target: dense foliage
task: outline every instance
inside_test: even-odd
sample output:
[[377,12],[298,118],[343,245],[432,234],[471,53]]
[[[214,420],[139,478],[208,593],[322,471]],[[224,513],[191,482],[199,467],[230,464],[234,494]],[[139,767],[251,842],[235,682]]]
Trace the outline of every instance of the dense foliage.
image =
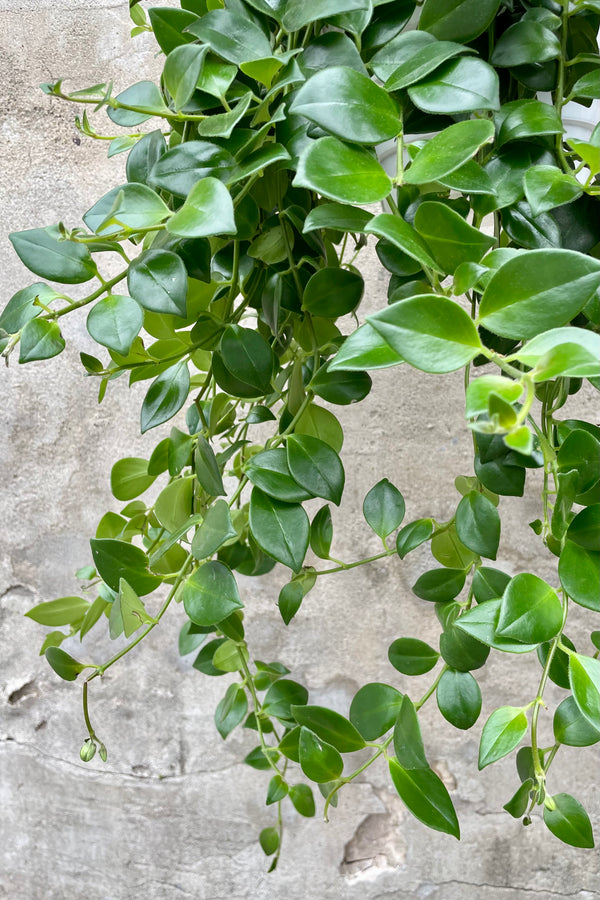
[[[111,83],[69,93],[60,81],[42,86],[48,95],[104,110],[124,134],[110,139],[109,156],[127,151],[127,182],[112,189],[84,215],[85,229],[57,224],[11,234],[14,251],[40,280],[14,295],[0,316],[0,348],[24,364],[62,352],[61,317],[87,307],[87,330],[99,346],[98,357],[80,354],[86,373],[99,382],[99,400],[116,377],[147,383],[140,428],[145,433],[184,412],[147,458],[122,458],[111,470],[112,492],[122,506],[103,515],[91,544],[92,565],[78,571],[86,595],[40,603],[27,615],[52,629],[41,648],[56,674],[69,681],[82,674],[86,738],[80,758],[107,757],[88,711],[88,687],[154,629],[172,602],[181,602],[188,618],[180,634],[180,654],[196,654],[193,667],[206,676],[231,675],[214,719],[222,739],[240,724],[257,735],[245,762],[268,776],[266,803],[280,810],[259,841],[276,866],[281,842],[281,805],[289,801],[304,817],[315,814],[314,783],[325,799],[325,815],[343,787],[381,758],[404,805],[426,826],[459,837],[459,825],[450,795],[426,757],[417,713],[431,697],[456,729],[473,728],[483,705],[475,673],[495,653],[537,654],[541,670],[527,706],[496,708],[481,732],[480,770],[518,749],[516,792],[504,808],[527,824],[537,805],[550,832],[577,848],[594,846],[590,821],[581,802],[545,781],[560,746],[585,747],[600,740],[598,630],[578,649],[564,633],[574,616],[586,623],[600,608],[598,563],[600,427],[560,416],[560,409],[586,380],[600,387],[598,216],[600,125],[587,140],[567,137],[561,116],[568,100],[588,107],[600,94],[596,34],[600,18],[600,0],[427,0],[417,8],[414,0],[181,0],[181,8],[149,8],[130,0],[135,33],[152,30],[165,59],[160,84],[144,80],[115,95]],[[417,636],[401,635],[389,646],[390,684],[368,683],[355,694],[347,715],[314,704],[283,661],[260,662],[245,641],[243,591],[235,575],[264,576],[278,563],[291,574],[278,599],[284,628],[323,576],[392,556],[402,558],[428,541],[433,561],[412,589],[440,622],[439,650]],[[378,555],[343,563],[330,557],[333,533],[330,504],[339,504],[344,490],[343,431],[330,406],[360,402],[372,388],[368,370],[404,366],[465,378],[467,427],[473,434],[474,474],[456,478],[459,501],[449,522],[423,517],[405,524],[403,495],[387,478],[364,497],[364,517],[383,545]],[[501,529],[501,496],[521,496],[529,471],[543,469],[539,518],[530,525],[558,566],[552,584],[529,571],[511,577],[496,565]],[[357,325],[364,284],[358,257],[370,234],[389,277],[388,305]],[[93,628],[107,628],[122,648],[108,661],[86,666],[59,647],[67,636],[84,637]],[[566,692],[553,715],[552,738],[539,736],[548,678]],[[417,700],[395,686],[394,673],[421,675],[435,669],[429,689]],[[387,175],[375,150],[395,141],[395,173]],[[72,297],[68,287],[96,281],[90,294]],[[99,138],[85,113],[78,124],[85,134]],[[156,502],[139,499],[159,478]],[[304,503],[324,501],[310,522]],[[382,213],[363,209],[382,201]]]

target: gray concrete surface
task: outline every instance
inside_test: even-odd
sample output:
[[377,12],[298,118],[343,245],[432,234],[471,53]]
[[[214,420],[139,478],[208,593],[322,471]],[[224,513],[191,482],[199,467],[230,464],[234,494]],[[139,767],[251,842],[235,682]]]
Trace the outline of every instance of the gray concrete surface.
[[[69,348],[60,359],[0,371],[2,404],[0,439],[2,502],[0,577],[0,897],[9,900],[177,900],[186,896],[195,900],[384,900],[519,900],[523,897],[597,899],[597,854],[565,847],[550,836],[539,820],[526,831],[501,810],[516,785],[513,758],[476,772],[478,739],[485,717],[495,706],[528,702],[537,677],[534,659],[497,659],[480,674],[485,706],[478,726],[466,734],[456,732],[431,707],[423,710],[426,750],[451,791],[462,824],[462,842],[427,830],[405,812],[382,769],[374,767],[345,793],[329,824],[286,814],[285,847],[278,872],[269,876],[256,837],[273,816],[262,804],[267,778],[240,763],[254,740],[241,730],[222,743],[211,720],[227,679],[205,679],[177,655],[176,635],[184,616],[177,607],[141,648],[94,685],[91,714],[109,749],[109,763],[81,764],[77,754],[84,735],[78,686],[61,683],[37,655],[42,629],[22,615],[33,603],[78,591],[73,571],[89,561],[88,539],[105,508],[119,508],[110,497],[108,472],[119,455],[146,455],[158,436],[138,437],[138,413],[142,392],[116,381],[101,407],[95,403],[96,385],[82,376],[77,353],[89,346],[83,314],[64,323]],[[127,0],[0,0],[0,249],[3,302],[30,279],[10,249],[6,233],[66,218],[71,226],[95,199],[123,178],[123,156],[107,162],[106,146],[78,138],[71,107],[47,99],[36,86],[61,74],[80,86],[112,77],[119,88],[159,70],[150,40],[128,41]],[[426,555],[414,554],[403,564],[396,560],[322,581],[288,631],[281,626],[275,605],[283,574],[244,584],[250,641],[259,659],[281,659],[311,688],[312,702],[327,702],[344,713],[358,685],[371,679],[409,686],[387,663],[388,643],[402,634],[438,639],[431,607],[411,596],[410,586],[426,565]],[[351,558],[358,543],[377,549],[358,513],[364,494],[380,477],[389,476],[405,493],[409,515],[449,515],[455,508],[454,475],[471,472],[470,437],[461,418],[461,377],[436,378],[397,370],[377,375],[372,395],[356,409],[342,409],[348,489],[341,510],[336,512],[335,555]],[[534,490],[519,513],[515,501],[501,501],[508,513],[499,560],[512,573],[531,568],[553,578],[553,561],[543,558],[525,523],[539,514]],[[598,832],[600,809],[596,750],[566,750],[557,756],[550,789],[569,791],[587,802]],[[371,251],[367,303],[381,305],[386,281]],[[108,642],[91,640],[85,651],[98,660],[108,651]],[[591,408],[592,399],[577,397],[571,409]],[[569,631],[575,640],[584,632],[586,616]],[[428,676],[409,687],[417,697]]]

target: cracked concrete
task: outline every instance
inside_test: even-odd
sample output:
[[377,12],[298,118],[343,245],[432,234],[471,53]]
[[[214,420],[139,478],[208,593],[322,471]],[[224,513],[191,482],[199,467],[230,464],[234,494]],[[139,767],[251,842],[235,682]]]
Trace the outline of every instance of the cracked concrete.
[[[2,502],[0,578],[0,900],[247,900],[515,900],[530,895],[545,900],[598,900],[597,856],[558,844],[537,821],[526,831],[501,810],[517,782],[512,758],[477,773],[477,749],[482,723],[495,705],[527,703],[538,668],[534,659],[496,659],[478,674],[484,698],[483,716],[472,732],[458,733],[428,704],[422,712],[427,753],[452,794],[461,823],[462,842],[427,830],[402,808],[381,765],[347,788],[328,825],[285,811],[284,853],[277,873],[267,876],[257,834],[274,820],[264,801],[267,778],[240,762],[257,741],[250,732],[235,732],[223,743],[213,727],[213,711],[229,680],[204,678],[177,655],[176,640],[183,612],[175,607],[141,649],[92,685],[92,720],[108,746],[109,762],[84,765],[77,754],[84,735],[78,686],[61,683],[37,654],[43,629],[22,615],[35,603],[79,591],[73,572],[90,561],[88,539],[105,509],[112,508],[108,477],[111,464],[122,455],[147,455],[158,435],[140,439],[137,422],[143,389],[115,382],[101,407],[95,403],[96,386],[82,377],[77,354],[91,348],[83,315],[64,323],[68,346],[62,359],[2,370]],[[0,0],[0,209],[0,255],[3,265],[3,301],[31,280],[10,249],[6,233],[67,218],[71,226],[99,196],[123,179],[124,156],[106,161],[105,147],[81,138],[73,125],[74,110],[42,96],[37,83],[63,75],[79,86],[112,78],[119,87],[155,74],[161,68],[150,40],[128,41],[127,0]],[[429,679],[400,677],[387,663],[387,647],[396,636],[417,634],[435,645],[439,629],[429,606],[411,596],[410,587],[428,562],[428,552],[416,551],[403,564],[392,560],[326,581],[307,597],[301,613],[287,631],[281,627],[275,603],[285,574],[242,584],[250,614],[247,633],[259,659],[282,659],[311,690],[311,700],[346,712],[356,688],[367,680],[390,682],[418,697]],[[462,420],[460,377],[433,378],[408,371],[375,374],[373,394],[358,408],[336,410],[347,431],[344,455],[348,486],[342,509],[334,511],[334,554],[350,558],[358,544],[375,553],[378,545],[359,517],[363,495],[380,477],[389,476],[405,493],[408,519],[427,514],[448,518],[455,508],[454,475],[471,472],[469,438]],[[585,799],[598,831],[600,808],[596,750],[564,750],[553,763],[552,786]],[[553,578],[552,560],[541,560],[526,523],[538,515],[534,491],[503,536],[498,564],[513,574],[534,564],[541,575]],[[385,302],[385,279],[370,249],[366,304],[373,309]],[[66,643],[71,652],[101,660],[111,649],[109,640]],[[576,397],[568,412],[591,406],[590,398]],[[584,635],[583,619],[569,633],[576,642]],[[444,435],[431,461],[432,433]],[[520,501],[502,500],[509,517]],[[550,690],[551,705],[563,696],[561,690]]]

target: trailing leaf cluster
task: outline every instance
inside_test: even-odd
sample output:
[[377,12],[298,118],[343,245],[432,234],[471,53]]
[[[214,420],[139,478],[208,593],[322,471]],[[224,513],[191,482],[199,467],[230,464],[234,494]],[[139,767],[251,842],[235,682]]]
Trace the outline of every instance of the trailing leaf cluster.
[[[98,356],[80,354],[86,373],[99,383],[99,401],[115,378],[146,384],[140,430],[149,431],[183,413],[146,459],[122,458],[111,470],[112,493],[122,506],[103,515],[91,544],[91,565],[77,572],[86,594],[36,605],[27,615],[52,629],[41,647],[50,665],[66,681],[84,673],[85,760],[108,753],[91,726],[88,686],[153,630],[174,600],[186,611],[179,649],[205,677],[231,676],[214,721],[223,739],[241,724],[256,736],[245,762],[269,776],[266,803],[280,810],[259,841],[276,866],[281,844],[281,805],[289,801],[302,816],[315,815],[313,783],[325,798],[325,816],[341,790],[382,756],[403,804],[426,826],[459,837],[459,825],[450,794],[426,759],[418,711],[434,695],[442,716],[460,730],[474,727],[483,704],[475,673],[493,652],[538,655],[541,674],[527,705],[495,709],[483,727],[478,767],[488,766],[530,740],[516,755],[520,786],[504,808],[527,824],[536,805],[553,835],[577,847],[594,846],[589,818],[578,799],[546,788],[548,770],[561,746],[586,747],[600,740],[598,630],[578,649],[565,633],[572,618],[599,611],[599,427],[559,415],[565,401],[587,381],[600,387],[598,216],[600,125],[584,140],[566,135],[562,111],[569,100],[587,108],[598,95],[598,0],[427,0],[417,8],[414,0],[181,0],[181,8],[144,8],[132,0],[133,33],[152,31],[165,58],[160,84],[142,81],[117,94],[108,83],[68,93],[60,81],[42,86],[48,95],[105,111],[118,136],[96,133],[86,113],[77,124],[86,135],[109,141],[109,156],[127,151],[127,181],[99,199],[83,218],[85,228],[56,224],[11,234],[14,250],[39,281],[12,296],[0,318],[0,345],[7,360],[18,349],[20,363],[51,358],[64,349],[60,318],[86,307],[88,332],[99,346]],[[393,556],[399,562],[426,543],[434,561],[412,588],[440,619],[439,649],[403,634],[389,646],[389,682],[361,686],[346,715],[314,704],[282,661],[260,662],[245,641],[243,592],[237,576],[264,576],[278,563],[291,574],[279,597],[280,616],[287,627],[322,577]],[[384,478],[364,497],[363,518],[382,543],[380,554],[344,563],[333,558],[331,504],[339,504],[344,490],[343,431],[330,406],[358,403],[372,390],[368,370],[407,366],[466,379],[466,423],[474,438],[474,473],[456,477],[456,514],[442,523],[427,515],[404,525],[405,504],[400,490]],[[539,519],[530,524],[558,565],[551,585],[532,572],[507,573],[496,566],[501,532],[500,496],[520,496],[532,475],[541,486]],[[364,284],[357,258],[370,236],[389,278],[388,305],[357,323]],[[111,638],[130,638],[109,661],[82,664],[60,647],[64,638],[108,626]],[[544,695],[548,679],[564,690],[548,739]],[[437,670],[423,697],[411,699],[406,679]],[[393,175],[379,161],[382,145],[395,155]],[[85,296],[71,297],[69,285],[99,283]],[[117,275],[102,274],[109,255],[120,263]],[[160,488],[154,503],[140,499],[157,480]],[[323,501],[310,521],[304,504]]]

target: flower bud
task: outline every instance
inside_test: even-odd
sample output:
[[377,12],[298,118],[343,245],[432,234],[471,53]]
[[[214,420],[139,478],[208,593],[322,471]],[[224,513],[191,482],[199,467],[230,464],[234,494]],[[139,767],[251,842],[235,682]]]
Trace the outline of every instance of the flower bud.
[[88,738],[81,747],[80,754],[81,761],[88,762],[92,760],[96,752],[96,745],[92,739]]

